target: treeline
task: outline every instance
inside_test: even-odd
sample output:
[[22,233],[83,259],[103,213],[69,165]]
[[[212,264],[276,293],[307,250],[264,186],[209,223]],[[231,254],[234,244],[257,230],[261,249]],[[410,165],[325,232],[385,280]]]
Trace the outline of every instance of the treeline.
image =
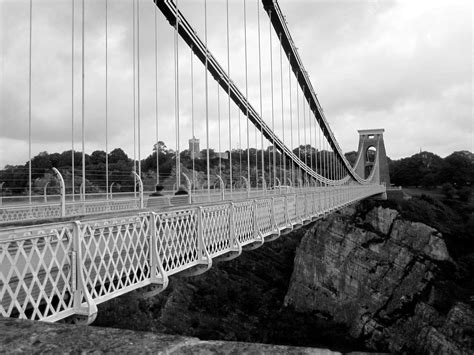
[[[456,194],[462,194],[460,197],[465,199],[469,197],[470,191],[474,185],[474,154],[468,151],[458,151],[444,158],[430,152],[421,152],[410,157],[397,160],[389,161],[389,167],[391,183],[400,186],[409,186],[429,188],[441,187],[447,198],[451,198]],[[463,196],[468,193],[467,197]]]
[[[107,158],[106,152],[98,150],[84,156],[84,162],[86,181],[86,193],[101,192],[106,191],[106,170],[108,165],[109,188],[113,181],[115,191],[125,192],[134,190],[134,180],[132,173],[134,166],[138,166],[138,162],[131,158],[120,148],[116,148],[109,153]],[[75,193],[80,193],[83,171],[83,156],[81,152],[74,152],[74,162],[72,151],[68,150],[61,153],[55,153],[41,152],[31,160],[33,193],[40,194],[47,183],[49,189],[55,189],[54,193],[59,192],[59,185],[53,177],[52,168],[57,168],[61,173],[65,181],[66,193],[71,193],[73,184]],[[145,183],[145,189],[152,189],[156,180],[157,160],[157,150],[160,181],[165,180],[174,174],[176,163],[176,151],[167,148],[164,142],[159,142],[153,148],[153,153],[141,161],[142,177]],[[0,185],[3,181],[2,195],[23,195],[28,193],[29,187],[29,162],[22,165],[7,165],[0,173]],[[252,148],[248,149],[235,149],[231,151],[232,162],[233,182],[239,182],[242,176],[246,176],[249,156],[251,169],[251,181],[256,181],[257,170],[261,170],[262,162],[262,150]],[[325,170],[325,163],[333,160],[333,153],[328,151],[319,151],[313,147],[301,145],[293,150],[295,154],[308,164],[318,165],[318,171],[325,176],[329,175],[329,169]],[[221,158],[213,149],[209,149],[209,165],[214,175],[219,172],[226,182],[229,178],[231,170],[228,150]],[[180,165],[187,169],[205,173],[207,169],[207,150],[201,150],[200,155],[201,159],[192,159],[190,151],[186,150],[180,152]],[[267,177],[267,184],[271,183],[269,176],[273,169],[273,152],[272,147],[268,147],[263,153],[263,164]],[[287,170],[291,169],[291,162],[288,158],[284,163],[281,153],[277,151],[275,155],[279,175],[285,165]],[[72,182],[74,171],[74,184]]]
[[[460,151],[443,158],[429,152],[423,152],[398,160],[389,160],[389,167],[392,184],[399,186],[410,186],[430,188],[441,186],[449,193],[474,186],[474,155],[467,151]],[[82,180],[82,152],[74,152],[74,170],[73,169],[71,150],[60,153],[51,153],[43,152],[32,158],[31,165],[33,189],[34,193],[43,193],[42,189],[47,182],[49,188],[58,188],[57,182],[52,177],[52,167],[57,168],[65,180],[67,193],[71,193],[73,184],[75,193],[79,193]],[[174,175],[176,164],[176,152],[167,148],[164,142],[158,142],[149,156],[141,160],[142,177],[146,184],[146,189],[152,189],[156,180],[157,156],[158,150],[160,182]],[[114,182],[114,191],[134,191],[134,179],[131,173],[134,168],[134,159],[130,157],[119,147],[108,153],[108,161],[109,185]],[[250,160],[251,172],[250,170],[251,181],[256,181],[261,174],[262,158],[262,150],[251,148],[247,153],[247,149],[235,149],[231,151],[233,182],[241,180],[241,176],[247,176],[248,156]],[[106,188],[106,152],[97,150],[90,154],[85,154],[86,192],[104,192]],[[6,166],[0,173],[0,183],[4,183],[2,189],[3,195],[18,195],[27,194],[29,187],[29,162],[22,165]],[[329,176],[330,172],[325,170],[327,163],[333,161],[334,153],[327,151],[320,151],[309,145],[301,145],[293,150],[294,154],[309,165],[315,167],[322,176]],[[229,150],[219,159],[219,154],[210,148],[209,153],[209,165],[213,175],[219,173],[226,182],[229,180],[230,170]],[[207,150],[200,150],[201,159],[192,160],[190,151],[186,150],[180,152],[180,165],[189,170],[194,168],[196,172],[207,173]],[[263,151],[263,163],[267,184],[271,184],[270,175],[273,171],[273,151],[271,146]],[[277,151],[276,156],[277,173],[279,177],[285,165],[288,172],[291,168],[291,162],[288,158],[285,163],[281,154]],[[350,152],[345,154],[350,163],[354,164],[357,157],[357,152]],[[74,185],[72,181],[72,171],[74,171]]]

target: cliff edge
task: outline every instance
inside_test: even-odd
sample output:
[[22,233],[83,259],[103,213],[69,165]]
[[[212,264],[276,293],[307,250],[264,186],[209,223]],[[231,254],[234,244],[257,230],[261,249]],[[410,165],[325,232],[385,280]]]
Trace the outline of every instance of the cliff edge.
[[455,270],[442,235],[437,230],[422,223],[404,220],[396,210],[378,206],[363,215],[354,208],[348,208],[319,221],[305,234],[296,252],[294,267],[285,303],[302,312],[319,312],[328,318],[348,325],[352,336],[364,341],[367,347],[379,351],[456,354],[473,353],[474,316],[472,309],[466,304],[458,302],[450,304],[436,280],[447,270]]

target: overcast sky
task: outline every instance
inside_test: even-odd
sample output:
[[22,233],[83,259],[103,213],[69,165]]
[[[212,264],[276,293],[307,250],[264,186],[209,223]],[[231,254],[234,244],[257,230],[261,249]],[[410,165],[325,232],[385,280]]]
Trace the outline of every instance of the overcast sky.
[[[412,155],[422,150],[431,151],[443,157],[457,150],[473,150],[473,8],[470,0],[391,1],[345,0],[279,0],[291,34],[333,131],[343,150],[348,151],[357,149],[358,129],[383,128],[387,154],[394,159]],[[105,0],[85,0],[84,66],[85,70],[84,103],[85,149],[88,154],[97,149],[104,150],[107,136],[108,150],[121,146],[131,157],[138,156],[138,142],[134,152],[134,126],[137,138],[140,121],[140,155],[142,159],[150,154],[156,138],[156,102],[158,102],[158,139],[165,142],[169,148],[176,149],[175,100],[173,29],[150,0],[140,0],[139,56],[135,62],[140,64],[140,98],[138,106],[138,79],[135,88],[135,127],[133,89],[133,31],[132,0],[108,0],[108,130],[105,132]],[[34,0],[33,4],[31,114],[32,156],[42,151],[61,152],[74,146],[79,152],[82,148],[82,101],[81,70],[82,62],[81,11],[82,1],[75,0],[75,19],[72,23],[72,0]],[[29,0],[0,0],[0,165],[25,163],[28,159]],[[281,66],[277,34],[272,34],[271,47],[268,16],[260,9],[262,73],[262,117],[288,145],[297,146],[297,108],[301,127],[307,126],[307,140],[321,144],[314,124],[310,126],[307,109],[296,89],[294,76],[289,80],[288,62],[283,58]],[[230,0],[230,76],[245,96],[248,86],[248,97],[253,107],[260,111],[257,16],[257,0],[247,0],[247,86],[245,76],[245,40],[243,0]],[[197,60],[193,61],[193,90],[191,90],[191,58],[189,48],[181,40],[178,47],[179,61],[179,131],[180,149],[186,148],[194,126],[194,135],[201,140],[201,149],[206,148],[206,107],[204,66]],[[223,151],[229,149],[229,115],[227,98],[210,76],[208,86],[209,147]],[[207,4],[208,21],[207,38],[210,51],[227,71],[226,8],[224,0],[209,0]],[[179,0],[179,6],[200,37],[205,40],[204,0]],[[241,113],[239,142],[239,110],[231,103],[230,115],[232,147],[247,146],[247,122]],[[273,92],[274,106],[273,123],[271,112],[271,87],[270,52],[273,60]],[[72,27],[74,23],[74,91],[72,87]],[[250,146],[255,146],[255,128],[249,127]],[[155,63],[155,16],[157,27],[158,58]],[[158,96],[155,89],[156,66],[158,77]],[[303,129],[298,141],[304,141]]]

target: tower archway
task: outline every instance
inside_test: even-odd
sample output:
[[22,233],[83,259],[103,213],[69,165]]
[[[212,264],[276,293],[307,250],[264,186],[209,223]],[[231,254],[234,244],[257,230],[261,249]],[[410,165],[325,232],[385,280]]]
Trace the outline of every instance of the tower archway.
[[385,182],[388,187],[390,184],[390,179],[386,154],[383,137],[384,129],[369,129],[367,130],[358,130],[359,136],[358,158],[355,167],[356,173],[361,177],[365,179],[370,175],[378,157],[378,175],[381,182]]

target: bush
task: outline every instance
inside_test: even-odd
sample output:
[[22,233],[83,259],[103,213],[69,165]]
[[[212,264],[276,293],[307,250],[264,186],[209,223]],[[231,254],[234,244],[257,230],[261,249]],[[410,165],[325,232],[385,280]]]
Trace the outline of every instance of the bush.
[[464,186],[459,189],[457,193],[460,201],[466,202],[469,201],[470,198],[472,193],[472,189],[466,186]]
[[441,188],[443,194],[444,194],[447,199],[453,199],[456,192],[456,191],[452,184],[450,183],[444,183]]

